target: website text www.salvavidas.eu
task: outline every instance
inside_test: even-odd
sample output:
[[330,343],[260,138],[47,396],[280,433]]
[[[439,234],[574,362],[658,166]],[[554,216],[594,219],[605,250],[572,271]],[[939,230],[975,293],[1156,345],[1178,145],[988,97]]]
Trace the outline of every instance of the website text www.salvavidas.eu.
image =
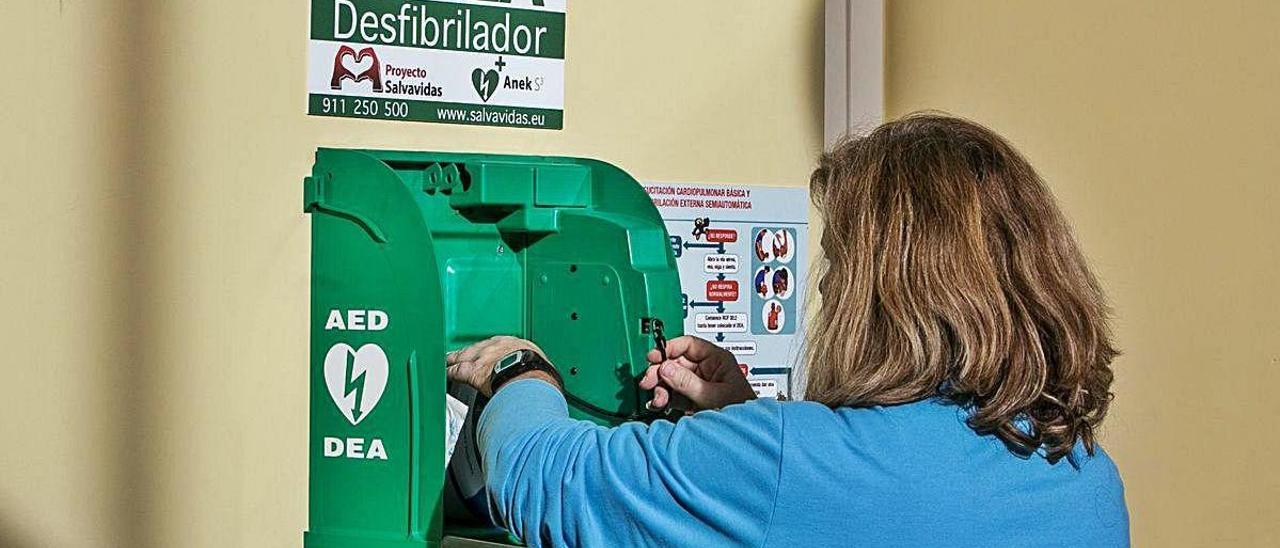
[[443,121],[538,127],[543,127],[547,125],[547,118],[544,114],[524,112],[517,109],[490,109],[486,107],[470,108],[442,108],[437,108],[437,117]]

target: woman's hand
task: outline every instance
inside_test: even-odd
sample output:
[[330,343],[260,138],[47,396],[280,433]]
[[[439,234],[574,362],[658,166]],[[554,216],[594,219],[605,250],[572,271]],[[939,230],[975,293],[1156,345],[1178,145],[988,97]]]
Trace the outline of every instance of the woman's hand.
[[[492,397],[490,381],[494,367],[500,359],[517,350],[526,349],[533,350],[546,359],[545,355],[539,347],[530,341],[510,336],[496,336],[457,351],[451,352],[446,356],[447,376],[449,380],[469,385],[485,396]],[[527,373],[532,377],[543,376],[551,380],[551,375],[537,371]]]
[[668,359],[664,363],[658,350],[651,350],[646,357],[651,364],[640,382],[641,389],[654,391],[653,400],[648,404],[651,409],[671,408],[691,412],[707,409],[718,409],[728,405],[756,399],[756,395],[747,381],[732,354],[708,341],[690,336],[683,336],[667,342],[666,348]]

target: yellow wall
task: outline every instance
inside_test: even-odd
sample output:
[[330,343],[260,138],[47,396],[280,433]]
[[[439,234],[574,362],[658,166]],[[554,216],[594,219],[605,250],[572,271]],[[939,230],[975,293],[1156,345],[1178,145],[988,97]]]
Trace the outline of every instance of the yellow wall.
[[317,145],[581,155],[611,160],[641,179],[803,185],[821,142],[822,1],[572,1],[569,16],[565,131],[555,132],[307,118],[304,114],[305,1],[0,1],[0,21],[10,22],[23,53],[18,74],[32,75],[30,87],[0,87],[0,241],[3,245],[0,344],[24,353],[3,358],[7,388],[0,427],[7,445],[0,453],[0,546],[297,546],[305,529],[308,222],[301,212],[301,184]]
[[0,546],[101,546],[103,533],[126,530],[134,519],[117,509],[129,494],[134,468],[124,462],[125,443],[118,434],[132,431],[125,421],[131,395],[124,378],[131,339],[127,322],[131,289],[126,277],[134,251],[128,249],[122,205],[131,191],[123,182],[126,128],[116,108],[121,87],[112,70],[121,37],[117,29],[95,22],[123,19],[113,2],[72,2],[64,11],[57,2],[0,2],[0,19],[6,26],[5,84],[0,87],[0,349],[0,441]]
[[1280,69],[1280,3],[1259,0],[1236,2],[1047,2],[890,0],[887,13],[887,107],[891,116],[930,107],[981,120],[1015,141],[1052,185],[1114,303],[1118,340],[1125,353],[1117,362],[1116,400],[1103,438],[1125,478],[1135,546],[1280,546],[1280,472],[1275,460],[1280,451],[1280,399],[1274,395],[1280,380]]

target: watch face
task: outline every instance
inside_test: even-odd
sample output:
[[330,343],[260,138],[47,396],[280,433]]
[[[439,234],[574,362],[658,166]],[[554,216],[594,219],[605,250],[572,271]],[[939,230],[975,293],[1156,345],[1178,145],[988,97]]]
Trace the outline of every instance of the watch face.
[[521,362],[524,355],[524,350],[517,350],[500,359],[495,366],[493,373],[496,374],[501,372]]

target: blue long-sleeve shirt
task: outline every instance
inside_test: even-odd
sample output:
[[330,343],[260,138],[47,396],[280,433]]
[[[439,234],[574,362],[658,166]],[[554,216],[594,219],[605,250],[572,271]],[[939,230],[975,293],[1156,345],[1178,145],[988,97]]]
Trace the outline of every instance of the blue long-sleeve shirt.
[[1121,481],[1113,461],[1099,448],[1092,458],[1079,451],[1079,468],[1064,459],[1052,465],[1040,456],[1019,457],[992,436],[979,436],[964,423],[964,410],[935,400],[888,407],[830,409],[815,403],[760,400],[699,413],[676,422],[630,423],[612,429],[569,418],[564,398],[550,383],[522,379],[501,389],[481,414],[479,437],[488,488],[500,521],[531,546],[785,546],[791,548],[825,546],[1023,546],[1104,547],[1128,545],[1128,518]]

